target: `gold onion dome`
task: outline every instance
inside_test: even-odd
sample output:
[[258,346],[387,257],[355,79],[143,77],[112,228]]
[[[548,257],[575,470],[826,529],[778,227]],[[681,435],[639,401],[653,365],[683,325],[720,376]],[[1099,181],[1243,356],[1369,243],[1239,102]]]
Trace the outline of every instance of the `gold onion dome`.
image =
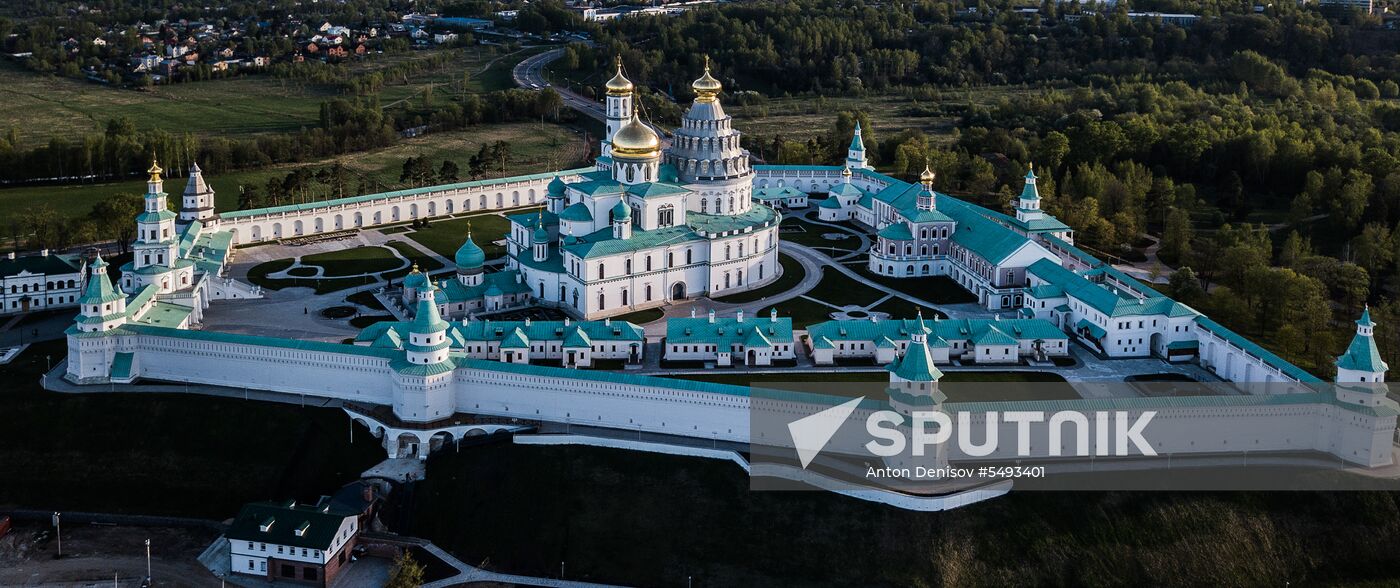
[[852,176],[853,175],[851,169],[848,167],[844,167],[841,173],[842,176],[848,178]]
[[704,71],[703,75],[692,83],[692,88],[696,94],[696,102],[707,102],[714,101],[716,97],[722,90],[722,83],[710,74],[709,56],[704,57]]
[[151,167],[147,171],[150,176],[150,181],[160,181],[163,170],[158,164],[157,160],[153,156]]
[[606,90],[608,95],[617,96],[625,96],[631,94],[634,90],[634,85],[623,75],[621,58],[617,57],[615,62],[616,64],[616,75],[606,83]]
[[660,140],[656,132],[641,122],[634,111],[632,117],[615,132],[612,138],[612,152],[614,156],[640,158],[647,158],[659,155],[660,147]]
[[926,187],[932,184],[935,178],[935,174],[927,164],[925,170],[921,173],[920,178],[921,183],[925,184]]

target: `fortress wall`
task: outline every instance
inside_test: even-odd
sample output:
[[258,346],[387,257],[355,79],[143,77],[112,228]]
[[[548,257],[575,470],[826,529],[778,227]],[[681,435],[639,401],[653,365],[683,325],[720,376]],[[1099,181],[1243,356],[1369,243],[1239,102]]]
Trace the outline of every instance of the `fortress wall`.
[[[349,198],[337,199],[305,205],[276,207],[227,213],[219,216],[217,229],[233,233],[233,244],[244,244],[409,221],[415,219],[470,212],[501,210],[544,203],[548,185],[556,174],[537,174],[503,179],[449,185]],[[588,170],[565,170],[557,174],[566,177]]]

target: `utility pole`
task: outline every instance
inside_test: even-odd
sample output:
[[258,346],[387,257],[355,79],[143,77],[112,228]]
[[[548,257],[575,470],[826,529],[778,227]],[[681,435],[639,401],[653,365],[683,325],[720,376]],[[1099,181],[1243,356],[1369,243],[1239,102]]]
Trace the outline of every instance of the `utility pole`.
[[147,581],[150,583],[151,577],[151,542],[148,537],[145,541],[146,552],[146,556],[148,567]]
[[57,558],[62,558],[61,527],[61,516],[59,512],[55,511],[52,516],[52,521],[53,525],[56,529],[57,543],[57,547],[58,551]]

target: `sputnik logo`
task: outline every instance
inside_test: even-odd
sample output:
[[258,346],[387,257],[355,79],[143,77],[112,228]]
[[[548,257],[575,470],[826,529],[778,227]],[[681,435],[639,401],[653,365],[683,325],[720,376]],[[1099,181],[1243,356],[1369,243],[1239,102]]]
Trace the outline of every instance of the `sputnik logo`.
[[832,407],[789,423],[788,428],[803,469],[807,468],[811,462],[824,448],[841,426],[865,398],[863,396],[837,406]]

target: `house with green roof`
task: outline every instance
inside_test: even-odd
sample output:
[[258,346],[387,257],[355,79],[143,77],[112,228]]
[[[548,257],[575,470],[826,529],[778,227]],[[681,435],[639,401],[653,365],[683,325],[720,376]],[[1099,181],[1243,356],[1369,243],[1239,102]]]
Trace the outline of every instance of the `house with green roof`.
[[778,210],[807,208],[809,195],[805,192],[789,187],[781,187],[779,188],[757,188],[752,191],[754,199],[767,205],[771,208]]
[[36,310],[75,307],[84,285],[86,272],[83,260],[78,255],[60,255],[43,250],[35,254],[22,255],[12,252],[0,259],[0,315],[24,313]]
[[907,349],[913,336],[922,331],[927,337],[927,345],[935,363],[946,364],[955,361],[968,363],[995,364],[1015,363],[1028,359],[1043,361],[1051,357],[1063,357],[1069,354],[1068,335],[1047,321],[1036,319],[924,319],[920,316],[914,319],[883,319],[879,318],[834,320],[808,326],[806,341],[810,354],[818,365],[831,365],[843,362],[868,360],[877,365],[888,364]]
[[1124,274],[1105,265],[1077,272],[1054,260],[1046,259],[1038,261],[1027,268],[1029,286],[1026,291],[1025,308],[1030,316],[1047,321],[1072,334],[1087,347],[1108,357],[1142,357],[1155,356],[1176,362],[1187,361],[1197,357],[1196,334],[1193,327],[1198,312],[1139,283]]
[[664,360],[676,362],[706,362],[721,366],[740,364],[750,366],[767,366],[795,361],[795,339],[790,317],[778,317],[774,308],[767,317],[746,317],[741,309],[733,317],[717,317],[714,311],[710,311],[707,317],[675,318],[667,320],[666,338],[663,343]]

